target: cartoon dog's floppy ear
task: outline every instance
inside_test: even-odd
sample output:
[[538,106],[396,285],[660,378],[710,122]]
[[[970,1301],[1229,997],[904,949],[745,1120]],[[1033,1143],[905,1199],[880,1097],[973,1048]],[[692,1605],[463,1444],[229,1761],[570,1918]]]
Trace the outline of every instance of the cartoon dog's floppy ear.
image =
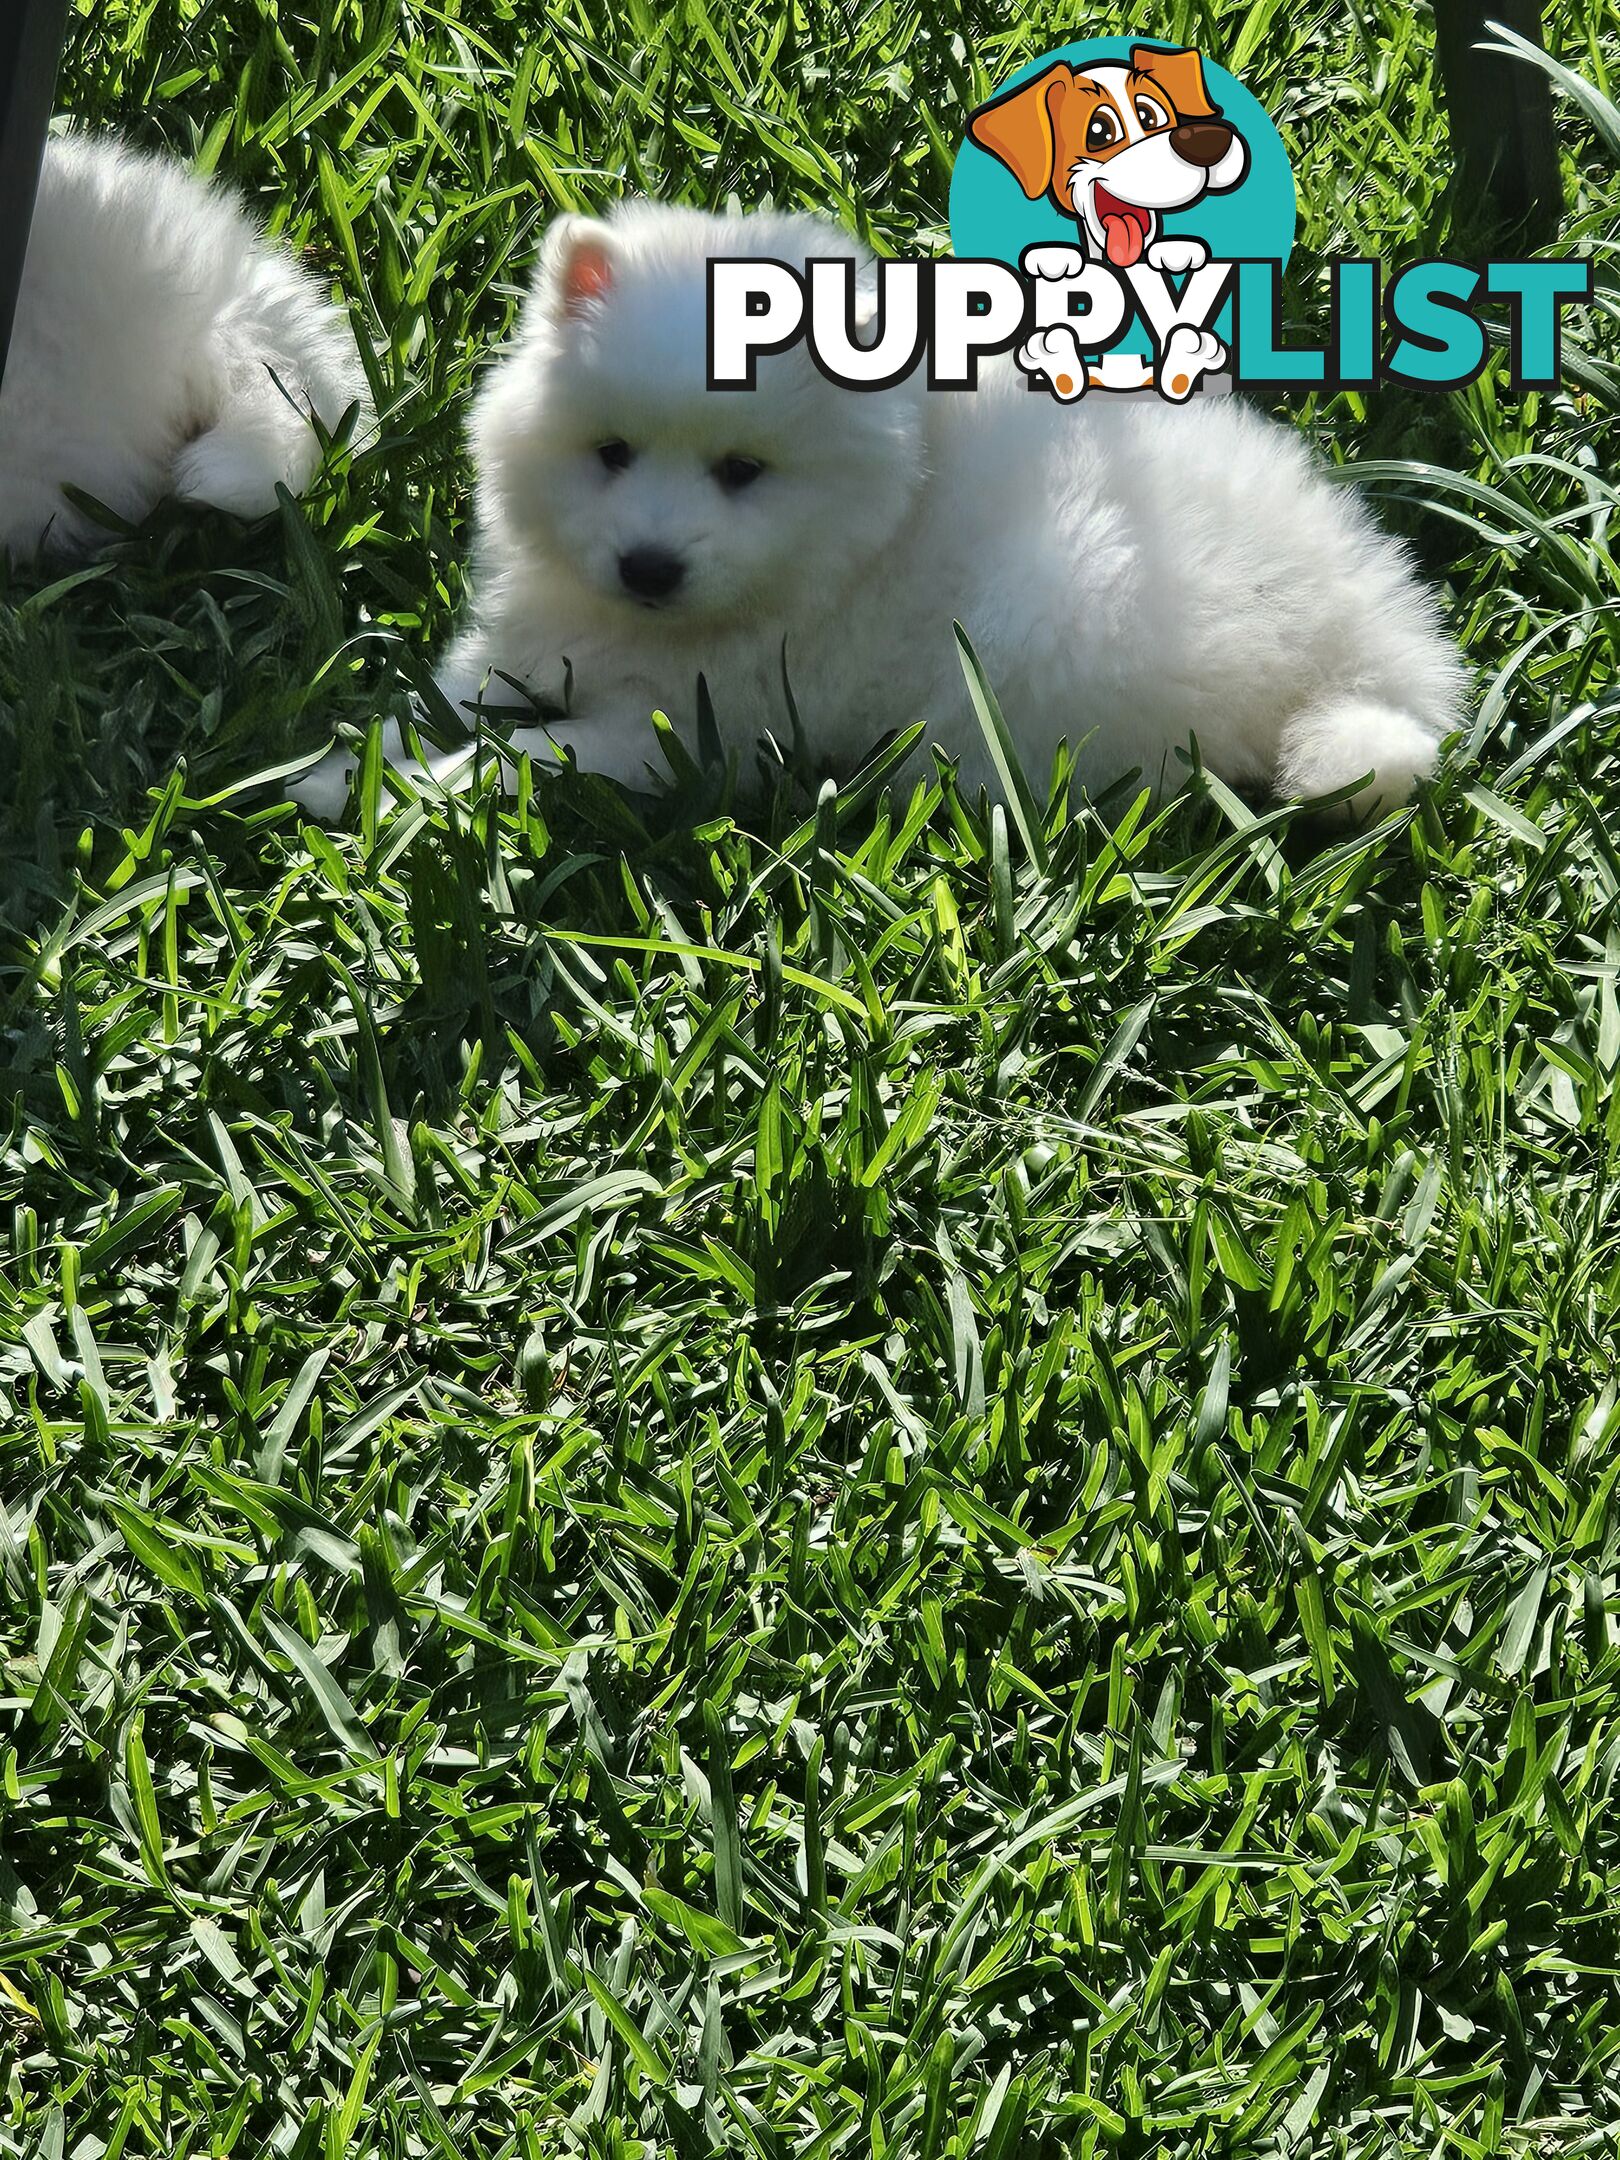
[[1219,117],[1219,109],[1208,97],[1199,54],[1191,47],[1167,50],[1144,46],[1136,46],[1131,49],[1130,66],[1136,73],[1149,77],[1165,92],[1177,117],[1183,121]]
[[1026,197],[1033,200],[1047,193],[1052,183],[1056,164],[1056,130],[1059,110],[1075,80],[1072,68],[1060,62],[1043,74],[992,101],[974,113],[969,124],[969,138],[1004,164],[1016,177]]

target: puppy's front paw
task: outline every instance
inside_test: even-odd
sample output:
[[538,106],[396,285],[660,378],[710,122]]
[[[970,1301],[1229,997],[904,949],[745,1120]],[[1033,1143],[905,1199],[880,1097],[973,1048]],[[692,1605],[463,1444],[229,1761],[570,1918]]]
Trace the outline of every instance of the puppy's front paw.
[[1065,324],[1034,333],[1017,351],[1017,364],[1028,375],[1044,375],[1053,394],[1065,403],[1083,396],[1087,386],[1086,364],[1074,332]]
[[1178,325],[1169,335],[1159,364],[1158,387],[1161,396],[1172,402],[1184,402],[1192,395],[1203,375],[1224,365],[1227,356],[1224,344],[1213,332],[1198,330],[1189,325]]
[[289,785],[286,791],[289,797],[322,823],[334,823],[341,814],[347,798],[351,778],[358,761],[340,744]]
[[1209,250],[1203,241],[1193,237],[1166,236],[1152,243],[1146,250],[1146,261],[1151,268],[1170,274],[1180,274],[1202,268],[1209,260]]
[[1082,248],[1061,244],[1043,244],[1026,248],[1020,258],[1021,268],[1025,274],[1034,278],[1055,281],[1062,281],[1079,277],[1086,269],[1086,257]]
[[[399,723],[389,722],[384,731],[382,745],[386,770],[421,790],[437,782],[452,791],[470,785],[474,745],[464,744],[443,752],[424,742],[428,763],[407,752]],[[289,785],[287,795],[322,824],[336,824],[344,810],[360,758],[342,743]],[[385,780],[381,796],[385,804],[396,805],[402,798]]]

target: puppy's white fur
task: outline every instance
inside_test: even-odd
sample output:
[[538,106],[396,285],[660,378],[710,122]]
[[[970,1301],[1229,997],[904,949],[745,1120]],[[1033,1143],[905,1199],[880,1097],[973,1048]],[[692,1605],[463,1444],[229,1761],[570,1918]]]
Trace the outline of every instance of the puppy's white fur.
[[68,482],[133,522],[170,494],[252,516],[274,509],[278,481],[296,492],[308,482],[321,456],[310,409],[330,432],[364,395],[364,380],[350,327],[313,278],[264,241],[238,199],[166,158],[137,152],[113,139],[69,136],[47,146],[0,403],[0,545],[18,556],[77,553],[106,534],[62,496]]
[[[463,710],[513,706],[503,675],[554,701],[572,670],[573,708],[549,733],[589,768],[644,785],[656,706],[691,740],[701,670],[723,735],[745,752],[764,727],[786,735],[781,653],[812,748],[827,767],[849,769],[883,732],[921,718],[971,782],[997,783],[965,687],[950,624],[965,624],[1038,787],[1061,737],[1079,745],[1082,778],[1096,787],[1138,767],[1152,785],[1177,784],[1188,739],[1225,779],[1314,796],[1375,773],[1358,810],[1403,800],[1459,717],[1464,672],[1400,546],[1378,530],[1361,501],[1316,469],[1297,435],[1228,397],[1173,410],[1158,399],[1092,396],[1069,408],[1030,391],[1009,360],[982,365],[977,392],[930,392],[917,375],[890,391],[846,391],[822,377],[801,349],[760,361],[754,392],[706,390],[706,257],[748,255],[794,262],[856,250],[856,242],[812,218],[765,213],[729,218],[630,204],[600,222],[565,219],[551,234],[515,344],[492,370],[471,418],[478,482],[474,617],[444,662],[440,685]],[[663,605],[639,603],[621,583],[620,557],[649,546],[678,557],[685,575]],[[338,807],[349,761],[336,752],[298,790],[317,812]],[[757,481],[729,494],[716,478],[728,453],[764,462]],[[621,471],[605,469],[598,446],[617,440],[633,454]],[[548,734],[533,728],[516,742],[546,755]],[[434,761],[439,773],[465,768],[466,751]]]

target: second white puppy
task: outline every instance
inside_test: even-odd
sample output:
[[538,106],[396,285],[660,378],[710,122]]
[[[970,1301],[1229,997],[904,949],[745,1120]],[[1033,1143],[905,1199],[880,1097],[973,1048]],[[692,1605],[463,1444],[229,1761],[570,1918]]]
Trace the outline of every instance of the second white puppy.
[[19,556],[78,553],[106,534],[63,496],[67,482],[132,522],[169,494],[254,517],[274,509],[278,481],[297,493],[313,475],[322,453],[310,412],[331,432],[364,394],[364,378],[351,329],[314,279],[264,241],[238,199],[167,158],[135,151],[115,139],[68,135],[47,145],[0,402],[0,546]]
[[[706,258],[748,255],[794,263],[861,250],[849,236],[810,217],[766,213],[726,218],[652,205],[624,205],[603,222],[566,217],[552,230],[516,342],[492,372],[471,420],[478,479],[474,617],[443,665],[441,686],[464,711],[517,703],[503,676],[552,701],[571,674],[572,709],[549,730],[586,768],[644,784],[656,706],[691,740],[701,670],[723,735],[745,753],[764,727],[787,733],[781,654],[813,750],[826,767],[849,769],[883,732],[921,718],[971,782],[996,783],[950,631],[959,618],[977,649],[1037,788],[1062,736],[1079,746],[1081,777],[1097,787],[1136,767],[1153,786],[1177,785],[1188,740],[1225,779],[1313,797],[1375,774],[1358,811],[1402,801],[1460,716],[1464,671],[1404,553],[1346,488],[1328,483],[1296,435],[1229,397],[1172,409],[1157,400],[1096,395],[1071,408],[1032,392],[1008,360],[983,365],[977,392],[931,391],[917,375],[886,391],[847,391],[824,377],[800,348],[760,361],[754,391],[706,390]],[[336,752],[298,790],[311,809],[336,809],[350,761]],[[547,752],[538,728],[518,745]]]

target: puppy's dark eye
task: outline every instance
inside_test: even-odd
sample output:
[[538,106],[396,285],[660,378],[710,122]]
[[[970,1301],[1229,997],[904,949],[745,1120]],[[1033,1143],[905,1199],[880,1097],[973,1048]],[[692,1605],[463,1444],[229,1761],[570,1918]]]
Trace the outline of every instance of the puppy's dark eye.
[[597,455],[603,467],[611,473],[617,473],[627,468],[633,460],[634,453],[630,445],[622,439],[614,438],[603,442],[597,446]]
[[1144,97],[1136,99],[1135,113],[1139,123],[1146,130],[1150,131],[1167,125],[1167,115],[1151,100]]
[[727,454],[713,468],[714,477],[725,492],[735,493],[753,484],[766,469],[761,460],[742,454]]
[[1086,150],[1096,153],[1112,145],[1118,138],[1119,130],[1114,113],[1100,108],[1093,116],[1088,126],[1085,141]]

